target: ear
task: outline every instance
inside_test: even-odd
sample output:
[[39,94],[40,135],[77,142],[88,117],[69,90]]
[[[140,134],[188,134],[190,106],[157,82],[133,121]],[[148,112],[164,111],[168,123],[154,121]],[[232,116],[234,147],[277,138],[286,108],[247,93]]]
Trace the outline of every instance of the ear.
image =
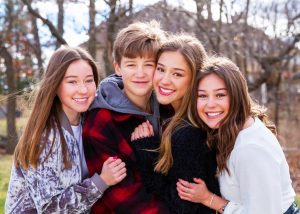
[[118,76],[122,76],[121,68],[120,68],[119,64],[115,61],[114,60],[113,64],[115,71],[115,72]]

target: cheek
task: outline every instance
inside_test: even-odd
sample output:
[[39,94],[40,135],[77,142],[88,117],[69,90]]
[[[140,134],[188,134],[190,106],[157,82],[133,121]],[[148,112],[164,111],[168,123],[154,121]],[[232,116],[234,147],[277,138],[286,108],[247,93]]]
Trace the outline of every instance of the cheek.
[[145,69],[147,74],[148,74],[153,77],[154,77],[155,71],[156,70],[155,67],[146,67],[146,69]]
[[226,117],[228,113],[229,113],[230,105],[230,100],[228,97],[225,101],[224,106],[226,113]]
[[59,98],[66,96],[68,93],[67,94],[68,90],[68,87],[63,83],[61,83],[58,88],[56,93]]
[[153,78],[152,83],[153,81],[153,85],[154,87],[158,85],[160,78],[158,73],[156,72],[154,72]]
[[93,86],[91,86],[89,91],[90,93],[91,94],[95,96],[97,88],[95,83],[94,85],[93,83]]
[[191,90],[190,89],[191,81],[189,79],[185,79],[185,80],[180,82],[179,84],[181,85],[181,89],[180,90],[184,93],[182,94],[186,94],[189,90],[190,93]]
[[203,115],[203,104],[198,98],[197,101],[197,111],[200,118],[202,119]]

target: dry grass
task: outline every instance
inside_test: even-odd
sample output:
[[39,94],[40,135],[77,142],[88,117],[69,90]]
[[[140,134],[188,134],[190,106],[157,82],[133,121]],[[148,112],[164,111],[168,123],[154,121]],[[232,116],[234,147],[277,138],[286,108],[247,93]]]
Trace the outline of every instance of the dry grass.
[[[24,126],[25,126],[27,119],[28,118],[21,117],[16,119],[16,127],[18,135],[20,135]],[[0,119],[0,135],[5,136],[7,135],[7,129],[6,122],[6,118],[2,118],[4,119]]]
[[296,199],[295,199],[298,206],[299,208],[300,206],[300,195],[296,196]]
[[0,179],[0,213],[4,213],[4,207],[5,203],[6,195],[7,190],[10,177],[11,166],[12,162],[12,156],[10,155],[4,155],[0,156]]

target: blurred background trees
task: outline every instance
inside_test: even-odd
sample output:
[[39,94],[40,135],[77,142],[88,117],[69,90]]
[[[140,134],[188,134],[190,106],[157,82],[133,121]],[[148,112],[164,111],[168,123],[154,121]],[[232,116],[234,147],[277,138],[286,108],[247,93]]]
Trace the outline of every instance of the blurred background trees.
[[[102,78],[112,73],[112,48],[114,39],[119,29],[135,21],[144,21],[155,19],[160,22],[163,28],[170,32],[179,32],[184,31],[192,33],[200,39],[211,54],[220,54],[228,57],[236,63],[244,73],[249,84],[249,88],[253,95],[261,104],[266,105],[273,120],[279,129],[279,137],[283,146],[287,148],[300,148],[300,135],[298,130],[300,110],[300,18],[300,7],[299,0],[269,0],[264,2],[257,0],[207,0],[171,1],[163,0],[147,4],[137,0],[42,0],[1,0],[0,6],[0,117],[5,120],[6,132],[0,130],[0,145],[5,146],[8,153],[12,153],[17,142],[20,131],[16,119],[23,111],[24,105],[19,101],[19,97],[32,90],[43,74],[49,56],[53,50],[64,44],[72,45],[77,34],[84,35],[86,39],[80,41],[80,45],[85,47],[97,61],[100,69]],[[67,33],[72,28],[73,34]]]

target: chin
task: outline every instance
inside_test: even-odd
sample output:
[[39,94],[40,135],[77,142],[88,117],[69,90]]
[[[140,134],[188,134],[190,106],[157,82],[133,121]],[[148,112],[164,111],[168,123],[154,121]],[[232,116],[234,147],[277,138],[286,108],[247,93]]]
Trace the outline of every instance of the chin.
[[157,96],[157,100],[160,104],[164,105],[168,105],[171,104],[171,101],[166,100],[168,101],[164,100],[166,99],[159,99]]

